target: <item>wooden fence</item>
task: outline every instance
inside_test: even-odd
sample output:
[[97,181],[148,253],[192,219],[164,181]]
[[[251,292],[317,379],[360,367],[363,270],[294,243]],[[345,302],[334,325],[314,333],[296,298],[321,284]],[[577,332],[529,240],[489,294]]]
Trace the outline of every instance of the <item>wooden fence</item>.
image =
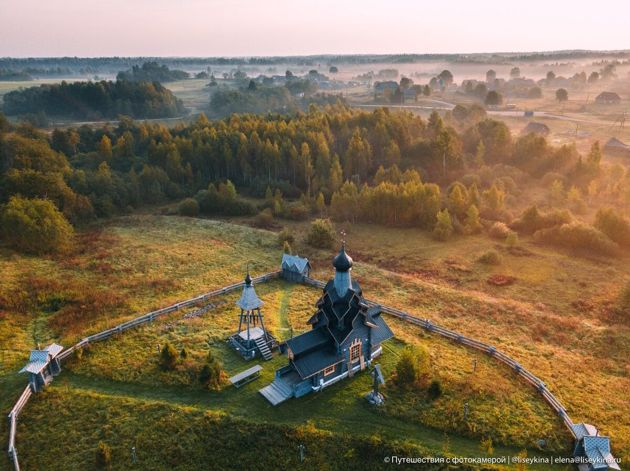
[[8,454],[14,465],[15,471],[19,471],[20,468],[17,456],[17,451],[15,447],[16,434],[17,430],[17,422],[19,414],[32,395],[32,391],[30,385],[27,385],[8,416],[9,422],[9,435]]
[[[417,325],[431,332],[436,333],[457,342],[488,354],[514,370],[531,385],[535,387],[545,400],[560,417],[572,435],[576,437],[572,427],[573,424],[564,407],[548,389],[544,382],[523,367],[516,361],[497,349],[493,346],[465,336],[457,332],[447,329],[436,324],[427,319],[423,319],[412,315],[404,311],[391,307],[381,305],[373,301],[366,300],[366,304],[370,306],[380,305],[382,312],[389,314],[411,324]],[[322,281],[304,277],[304,283],[308,285],[323,289],[326,284]]]
[[[139,326],[167,314],[202,303],[211,298],[231,292],[240,288],[243,286],[243,281],[215,290],[161,309],[155,310],[120,324],[111,328],[86,337],[76,344],[60,353],[57,358],[61,361],[65,359],[78,349],[90,343],[104,340],[114,335]],[[8,416],[9,422],[9,441],[8,452],[15,471],[19,471],[20,467],[15,446],[17,419],[20,412],[30,397],[32,393],[30,386],[27,386]],[[277,271],[268,273],[252,279],[253,283],[262,283],[279,277],[282,271]]]
[[[381,305],[373,301],[365,300],[369,306],[379,305],[383,312],[409,323],[420,326],[430,332],[436,333],[457,342],[488,354],[512,369],[526,381],[537,389],[544,399],[560,417],[574,437],[573,424],[564,407],[547,388],[543,381],[524,368],[517,362],[492,346],[440,326],[427,319],[419,318],[399,309]],[[161,316],[202,303],[213,297],[228,293],[243,287],[243,281],[201,295],[145,314],[98,333],[86,337],[73,346],[65,350],[58,356],[59,360],[63,360],[71,355],[75,351],[90,343],[104,340],[116,334],[152,321]],[[32,394],[31,387],[27,386],[9,414],[9,443],[8,452],[16,471],[20,470],[15,444],[17,427],[17,419],[20,412]],[[279,278],[282,272],[277,270],[252,279],[254,283],[260,283]],[[303,283],[307,285],[323,289],[327,283],[304,276]]]

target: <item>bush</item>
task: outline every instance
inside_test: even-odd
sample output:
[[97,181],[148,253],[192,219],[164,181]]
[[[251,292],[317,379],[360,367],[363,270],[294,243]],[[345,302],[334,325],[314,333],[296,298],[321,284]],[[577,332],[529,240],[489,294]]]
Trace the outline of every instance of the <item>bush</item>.
[[206,360],[206,362],[203,366],[199,374],[199,381],[204,387],[217,390],[225,379],[225,373],[220,362],[214,357],[211,351],[209,351]]
[[29,199],[14,195],[3,208],[0,214],[0,236],[12,247],[22,252],[38,254],[54,252],[63,252],[71,246],[74,234],[74,230],[65,217],[51,201],[43,199]]
[[272,211],[270,208],[267,208],[258,213],[258,214],[255,218],[254,224],[258,227],[263,228],[268,228],[272,227],[274,223],[274,219]]
[[430,366],[429,353],[424,347],[414,347],[408,346],[402,351],[395,368],[396,382],[399,386],[406,387],[412,386],[417,384],[429,374]]
[[102,468],[109,468],[111,465],[111,448],[105,442],[100,441],[97,448],[96,453],[96,463],[97,467]]
[[442,388],[441,383],[439,380],[435,379],[430,383],[428,390],[427,391],[428,395],[431,400],[434,400],[440,397],[442,393]]
[[173,370],[177,364],[178,358],[178,354],[176,350],[173,345],[168,341],[163,347],[160,353],[160,359],[159,361],[160,365],[163,370]]
[[235,187],[228,179],[226,183],[220,183],[218,187],[213,184],[209,185],[207,190],[202,190],[195,195],[195,198],[199,204],[200,211],[205,214],[215,214],[229,216],[246,216],[256,214],[256,209],[252,203],[239,199]]
[[289,243],[290,244],[294,244],[295,240],[295,238],[291,231],[287,228],[285,228],[280,232],[278,234],[278,243],[283,246],[285,242]]
[[454,231],[453,224],[448,209],[443,210],[438,212],[436,218],[437,216],[437,222],[434,228],[433,233],[433,237],[438,240],[445,241],[449,239],[452,235]]
[[289,241],[285,241],[283,245],[283,253],[291,255],[292,254],[292,250],[291,245],[287,242]]
[[570,223],[573,221],[573,217],[569,211],[565,210],[556,210],[542,215],[538,210],[536,206],[532,206],[523,212],[519,219],[510,224],[510,228],[522,234],[533,234],[542,229],[546,229]]
[[308,207],[304,204],[300,202],[290,205],[285,213],[285,216],[287,219],[300,221],[305,220],[308,218],[310,211]]
[[570,224],[563,224],[563,225],[537,231],[533,236],[536,241],[570,249],[575,251],[587,253],[611,256],[617,254],[619,249],[617,244],[612,241],[603,233],[597,229],[584,223],[575,222]]
[[613,241],[623,246],[630,246],[630,222],[612,209],[608,208],[609,209],[601,209],[597,212],[594,226],[609,237]]
[[481,255],[477,260],[478,262],[489,265],[498,265],[502,263],[502,258],[500,254],[494,250],[490,250]]
[[505,240],[509,234],[514,232],[504,223],[500,222],[495,222],[490,228],[488,232],[489,236],[494,239],[500,239]]
[[318,248],[330,248],[332,247],[336,237],[333,225],[329,219],[316,219],[311,223],[308,235],[307,236],[307,243],[312,246]]
[[199,203],[193,198],[185,198],[179,205],[178,209],[178,213],[183,216],[194,217],[198,216],[199,212]]

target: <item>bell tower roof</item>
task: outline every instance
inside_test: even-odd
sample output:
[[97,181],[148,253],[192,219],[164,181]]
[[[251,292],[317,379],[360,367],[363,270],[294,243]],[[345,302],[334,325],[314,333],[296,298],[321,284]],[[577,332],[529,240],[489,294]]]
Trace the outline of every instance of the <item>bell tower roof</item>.
[[240,298],[236,304],[242,309],[246,311],[256,309],[261,307],[263,303],[257,295],[254,288],[251,277],[248,269],[244,282],[242,294]]

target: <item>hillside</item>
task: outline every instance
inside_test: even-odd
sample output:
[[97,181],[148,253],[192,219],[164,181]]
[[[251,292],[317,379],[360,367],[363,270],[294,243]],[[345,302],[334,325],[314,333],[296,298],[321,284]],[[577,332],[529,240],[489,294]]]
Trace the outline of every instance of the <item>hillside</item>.
[[[480,440],[489,434],[496,445],[495,455],[513,455],[526,447],[530,456],[539,452],[536,440],[546,439],[546,450],[564,454],[572,442],[559,420],[531,388],[491,359],[390,319],[398,340],[389,343],[382,361],[386,376],[390,378],[397,352],[406,344],[419,344],[429,349],[433,375],[443,383],[444,395],[429,403],[420,392],[411,396],[388,384],[386,390],[389,400],[385,410],[375,415],[359,398],[369,388],[370,379],[366,374],[317,394],[273,409],[256,393],[283,359],[264,364],[263,378],[240,390],[204,391],[188,372],[201,362],[208,345],[230,374],[242,370],[245,364],[222,341],[236,326],[235,295],[228,295],[203,317],[186,320],[179,313],[92,347],[79,359],[73,360],[45,394],[34,397],[20,420],[18,442],[24,469],[55,462],[49,469],[66,469],[81,463],[90,466],[98,439],[112,446],[117,467],[128,461],[130,446],[137,446],[139,458],[160,466],[169,461],[163,453],[178,444],[181,469],[186,469],[186,460],[222,459],[232,453],[230,439],[217,444],[217,453],[204,458],[207,448],[194,445],[205,438],[206,422],[228,436],[236,430],[256,430],[260,423],[273,424],[280,436],[296,436],[282,428],[309,425],[296,433],[306,443],[308,463],[332,464],[316,442],[349,429],[355,434],[349,449],[362,455],[363,440],[379,440],[373,455],[374,470],[387,449],[420,446],[429,453],[479,454]],[[356,263],[355,273],[368,297],[405,309],[497,346],[540,376],[567,407],[572,418],[594,423],[612,439],[617,456],[628,456],[628,429],[619,411],[627,410],[625,364],[628,328],[601,317],[585,318],[575,301],[584,299],[603,306],[607,300],[596,294],[614,291],[628,271],[624,260],[607,263],[572,258],[523,241],[531,255],[511,255],[504,246],[482,238],[454,240],[447,251],[416,229],[377,229],[362,225],[346,225]],[[219,221],[175,217],[136,216],[115,219],[82,232],[76,251],[64,257],[36,258],[2,252],[4,322],[0,336],[18,352],[3,364],[3,405],[6,409],[24,383],[14,376],[34,338],[43,343],[53,339],[67,346],[80,338],[138,314],[240,280],[247,260],[254,274],[276,269],[280,254],[275,233]],[[257,286],[271,330],[282,339],[288,326],[301,331],[319,293],[309,288],[275,282]],[[330,276],[330,251],[309,249],[302,241],[308,225],[301,223],[293,225],[298,253],[310,256],[320,280]],[[157,368],[156,344],[169,341],[189,352],[187,359],[176,372],[164,373]],[[504,254],[502,265],[488,268],[475,262],[478,254],[492,247]],[[518,282],[506,288],[495,288],[484,282],[491,273],[515,274]],[[294,442],[271,440],[285,444],[269,455],[287,463],[297,459]],[[74,431],[59,437],[54,447],[46,446],[50,432],[61,427]],[[462,402],[470,403],[472,428],[461,420]],[[252,437],[250,450],[272,449]],[[63,400],[66,413],[46,414],[47,409],[58,410]],[[589,370],[575,370],[575,362],[589,365]],[[158,425],[165,417],[178,417],[162,427]],[[471,374],[472,359],[478,362],[477,372]],[[156,425],[160,435],[147,435]],[[537,304],[527,301],[536,292]],[[186,428],[173,421],[185,419]]]

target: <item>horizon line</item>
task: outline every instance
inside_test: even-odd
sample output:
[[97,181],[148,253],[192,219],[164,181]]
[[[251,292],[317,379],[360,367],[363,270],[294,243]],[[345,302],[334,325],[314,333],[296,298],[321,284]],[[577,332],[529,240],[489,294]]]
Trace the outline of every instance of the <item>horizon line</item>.
[[279,58],[303,58],[326,57],[373,57],[406,56],[442,57],[447,56],[478,56],[493,55],[498,56],[521,55],[531,55],[535,54],[548,55],[567,53],[606,54],[630,54],[630,49],[566,49],[550,50],[506,51],[466,52],[405,52],[371,53],[367,52],[355,53],[332,53],[294,54],[281,55],[277,54],[269,55],[210,55],[206,56],[198,55],[106,55],[89,56],[69,55],[49,55],[36,56],[32,55],[16,56],[0,56],[0,60],[11,59],[86,59],[109,58],[134,59],[143,58],[184,59],[235,59],[264,58],[268,59]]

